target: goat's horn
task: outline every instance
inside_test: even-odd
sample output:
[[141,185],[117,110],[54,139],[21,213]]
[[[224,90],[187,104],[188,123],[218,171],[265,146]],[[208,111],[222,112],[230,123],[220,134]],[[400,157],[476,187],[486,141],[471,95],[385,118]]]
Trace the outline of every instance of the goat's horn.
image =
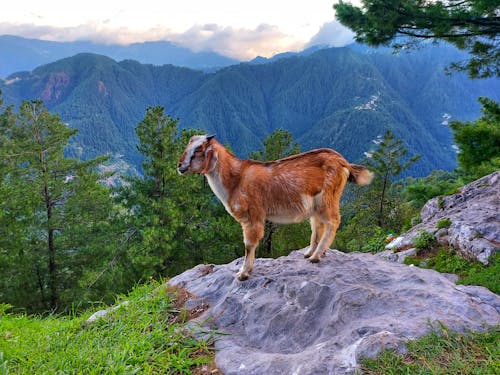
[[213,135],[207,135],[206,137],[207,141],[209,141],[215,137],[215,134],[211,134]]

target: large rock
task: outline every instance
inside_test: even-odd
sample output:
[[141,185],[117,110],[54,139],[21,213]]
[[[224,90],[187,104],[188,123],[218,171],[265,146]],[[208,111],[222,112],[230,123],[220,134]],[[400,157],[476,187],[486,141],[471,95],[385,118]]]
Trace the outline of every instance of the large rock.
[[184,287],[196,297],[188,301],[188,309],[205,303],[211,307],[198,319],[202,329],[211,328],[224,333],[216,340],[216,364],[226,374],[352,374],[360,357],[376,355],[381,349],[390,348],[402,351],[406,340],[416,338],[430,331],[439,322],[456,331],[482,331],[489,325],[500,325],[500,297],[483,287],[456,285],[438,272],[386,261],[370,254],[356,253],[345,254],[331,249],[319,264],[312,264],[303,258],[302,251],[295,251],[288,256],[275,259],[257,259],[254,271],[248,281],[241,282],[234,278],[243,258],[226,265],[214,266],[200,265],[171,279],[168,284]]
[[[387,248],[395,251],[411,247],[415,238],[423,231],[433,233],[441,244],[450,245],[461,255],[465,258],[479,261],[487,265],[490,257],[500,250],[500,170],[462,187],[458,193],[452,195],[433,198],[426,203],[420,214],[422,222],[390,243]],[[439,221],[447,218],[451,223],[448,229],[443,228],[439,230],[437,226]]]

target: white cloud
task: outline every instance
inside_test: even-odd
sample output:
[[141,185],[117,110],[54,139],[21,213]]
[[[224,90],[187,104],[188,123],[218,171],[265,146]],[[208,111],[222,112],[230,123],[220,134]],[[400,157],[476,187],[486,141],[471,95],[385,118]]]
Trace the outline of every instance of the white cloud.
[[211,50],[227,56],[242,60],[247,60],[259,55],[268,57],[280,52],[301,50],[304,46],[304,42],[297,39],[280,31],[278,27],[265,24],[261,24],[254,29],[228,27],[224,27],[214,24],[196,25],[183,32],[174,32],[166,28],[157,26],[144,31],[132,31],[126,27],[112,28],[102,23],[91,22],[72,27],[64,27],[42,26],[31,24],[20,24],[0,23],[0,34],[9,34],[32,38],[56,41],[65,41],[86,40],[100,43],[113,44],[111,43],[126,44],[145,41],[166,40],[195,51]]
[[[352,40],[352,33],[337,22],[331,22],[334,18],[333,3],[338,0],[254,0],[250,1],[218,0],[207,1],[187,0],[178,1],[170,0],[87,0],[83,2],[71,2],[63,6],[59,0],[16,0],[0,11],[0,34],[10,34],[56,41],[90,40],[95,42],[127,44],[146,41],[167,40],[198,51],[209,49],[238,59],[251,59],[257,55],[270,56],[280,52],[300,50],[313,44],[344,45]],[[360,0],[353,0],[356,5]]]
[[243,60],[247,60],[255,57],[259,55],[268,57],[281,52],[301,49],[304,43],[295,39],[295,38],[282,32],[275,26],[264,24],[260,25],[254,29],[228,27],[224,27],[213,24],[197,25],[182,33],[168,35],[170,41],[190,48],[195,51],[208,50],[212,50],[224,55]]
[[122,26],[112,26],[108,22],[90,21],[75,26],[65,27],[48,26],[31,23],[18,23],[0,22],[0,34],[9,34],[32,38],[56,41],[69,41],[84,40],[108,44],[127,44],[146,41],[157,41],[162,40],[169,41],[197,52],[202,51],[214,51],[223,55],[241,60],[249,60],[259,55],[269,57],[278,53],[289,51],[299,51],[312,45],[323,44],[334,46],[342,46],[352,42],[354,33],[336,21],[325,23],[309,41],[286,32],[277,26],[264,23],[260,24],[253,28],[246,27],[223,26],[213,23],[197,24],[183,31],[176,31],[159,25],[142,30],[135,30]]
[[312,37],[310,41],[308,42],[307,47],[315,45],[328,45],[334,47],[340,47],[353,42],[355,34],[348,28],[344,26],[335,20],[335,21],[325,23],[320,29],[318,33]]
[[111,28],[102,23],[92,22],[70,27],[58,27],[42,25],[37,25],[30,23],[17,24],[7,23],[0,23],[0,34],[8,34],[31,38],[61,42],[81,40],[91,41],[99,43],[112,44],[127,44],[151,40],[160,40],[169,33],[169,29],[157,29],[153,28],[142,32],[134,31],[124,27]]

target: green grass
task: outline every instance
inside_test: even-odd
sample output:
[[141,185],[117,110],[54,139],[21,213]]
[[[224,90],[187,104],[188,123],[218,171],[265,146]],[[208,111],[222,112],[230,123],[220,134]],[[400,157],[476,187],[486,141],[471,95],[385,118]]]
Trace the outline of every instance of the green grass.
[[459,276],[458,284],[469,285],[477,285],[486,287],[495,293],[500,294],[500,252],[498,252],[490,258],[489,265],[486,266],[479,262],[475,261],[471,261],[464,259],[452,251],[442,248],[435,250],[425,250],[405,259],[405,264],[413,264],[419,266],[425,261],[422,267],[433,269],[442,273],[453,273]]
[[[465,335],[450,332],[443,326],[439,332],[435,331],[417,340],[408,342],[407,346],[408,350],[407,354],[401,355],[391,351],[384,351],[375,359],[367,359],[362,362],[362,373],[373,375],[377,374],[390,375],[446,375],[450,374],[471,375],[500,375],[500,325],[484,333],[470,333]],[[500,293],[500,252],[490,258],[490,264],[485,267],[482,263],[465,260],[452,251],[441,247],[421,248],[416,255],[405,259],[405,263],[430,268],[443,273],[453,273],[459,276],[458,284],[485,286],[495,293]],[[421,245],[432,242],[424,233],[419,240]]]
[[130,301],[92,324],[87,324],[86,320],[92,312],[85,313],[80,316],[60,316],[32,317],[5,313],[5,305],[0,307],[0,375],[15,374],[180,374],[200,373],[201,366],[212,367],[213,351],[209,342],[197,341],[183,329],[183,321],[189,314],[178,306],[176,293],[168,290],[157,281],[135,288],[128,296],[120,298],[119,302],[125,300]]
[[398,354],[392,350],[383,351],[376,359],[363,359],[361,366],[361,373],[368,375],[449,375],[453,374],[468,375],[491,375],[500,374],[500,326],[484,333],[462,334],[450,332],[444,327],[417,340],[407,342],[407,354]]
[[479,262],[465,260],[458,255],[447,250],[440,250],[435,257],[430,259],[426,267],[434,269],[440,272],[454,273],[460,276],[458,283],[465,285],[478,285],[486,287],[495,293],[500,294],[500,252],[492,256],[488,266],[486,266]]
[[427,232],[429,231],[422,230],[413,240],[413,244],[417,249],[422,250],[430,249],[434,248],[437,243],[437,241],[433,233]]
[[444,218],[442,219],[441,219],[437,222],[436,227],[437,229],[448,228],[451,226],[451,220],[448,218]]

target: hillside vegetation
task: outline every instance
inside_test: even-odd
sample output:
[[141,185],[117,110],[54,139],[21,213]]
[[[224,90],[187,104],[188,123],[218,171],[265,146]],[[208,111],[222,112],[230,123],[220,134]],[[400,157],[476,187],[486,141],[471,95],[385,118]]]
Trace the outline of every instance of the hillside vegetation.
[[182,295],[173,290],[169,290],[160,282],[152,282],[136,288],[128,295],[119,297],[117,301],[121,306],[93,323],[86,322],[93,311],[89,310],[80,315],[37,317],[9,313],[8,306],[0,304],[0,374],[29,374],[46,375],[58,373],[74,374],[174,374],[209,373],[213,366],[213,349],[211,343],[194,339],[184,327],[185,320],[191,317],[190,312],[184,309]]
[[135,147],[138,141],[133,128],[142,118],[147,107],[161,105],[174,118],[181,118],[181,128],[194,128],[217,134],[218,139],[229,144],[237,155],[242,157],[262,147],[262,140],[278,128],[289,130],[305,150],[317,147],[330,147],[340,151],[349,161],[356,161],[375,148],[377,140],[387,129],[403,140],[410,153],[423,155],[412,168],[412,174],[425,175],[434,169],[453,169],[456,165],[450,130],[446,125],[449,121],[473,119],[479,114],[478,95],[488,96],[495,100],[499,98],[498,79],[472,81],[461,75],[446,76],[443,71],[448,62],[461,56],[445,46],[428,47],[418,53],[391,55],[388,51],[347,48],[329,48],[305,55],[296,55],[262,64],[241,64],[228,67],[212,74],[168,65],[161,66],[145,65],[129,60],[118,62],[100,55],[82,54],[39,67],[30,73],[13,74],[0,85],[7,103],[19,104],[25,99],[42,99],[50,111],[59,114],[64,122],[79,130],[70,147],[71,155],[87,158],[106,153],[116,157],[122,156],[138,170],[142,159]]
[[[176,170],[176,165],[190,136],[200,131],[179,129],[179,121],[165,114],[161,106],[150,107],[135,129],[139,142],[138,151],[143,156],[142,175],[123,176],[114,187],[107,156],[84,160],[66,155],[65,150],[77,131],[66,126],[57,115],[51,114],[41,101],[22,102],[18,114],[8,105],[0,115],[0,300],[32,313],[47,312],[65,312],[89,306],[96,300],[111,303],[117,293],[127,292],[136,283],[153,278],[173,276],[200,263],[225,263],[243,255],[241,228],[215,197],[201,176],[182,177]],[[377,251],[383,248],[387,236],[392,233],[399,233],[419,219],[419,210],[429,198],[455,190],[467,182],[498,169],[499,121],[500,111],[497,103],[482,98],[483,115],[473,123],[453,123],[455,138],[461,150],[475,150],[466,158],[459,152],[460,169],[453,172],[437,172],[420,179],[397,179],[418,160],[418,155],[411,155],[402,141],[388,131],[379,139],[372,156],[362,162],[376,174],[370,186],[346,190],[342,209],[343,221],[333,245],[343,251]],[[310,225],[306,222],[292,226],[280,226],[268,224],[257,256],[277,257],[308,245]],[[279,158],[296,152],[301,148],[288,131],[278,130],[264,140],[264,148],[251,154],[258,159]]]

